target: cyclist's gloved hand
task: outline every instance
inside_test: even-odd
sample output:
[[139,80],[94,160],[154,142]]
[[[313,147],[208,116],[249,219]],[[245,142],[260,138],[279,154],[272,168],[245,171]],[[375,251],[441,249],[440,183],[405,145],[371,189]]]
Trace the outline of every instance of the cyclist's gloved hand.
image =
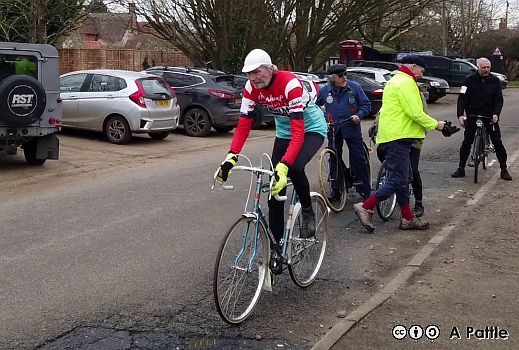
[[229,152],[227,156],[223,162],[222,163],[219,170],[216,175],[215,180],[218,184],[222,185],[227,180],[232,168],[235,166],[238,160],[237,156],[233,153]]
[[276,165],[275,170],[275,174],[276,182],[274,186],[272,188],[272,195],[274,196],[278,194],[281,190],[287,186],[287,185],[288,166],[281,162]]
[[441,129],[442,134],[446,137],[449,137],[460,130],[460,128],[454,125],[454,127],[450,121],[446,121],[444,126],[442,130]]

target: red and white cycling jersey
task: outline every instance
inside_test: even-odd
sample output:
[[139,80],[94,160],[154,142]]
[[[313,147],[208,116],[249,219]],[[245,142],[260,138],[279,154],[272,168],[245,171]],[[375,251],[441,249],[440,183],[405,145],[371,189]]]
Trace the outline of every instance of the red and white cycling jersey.
[[295,161],[304,141],[305,124],[303,112],[309,100],[309,94],[298,79],[293,73],[286,71],[277,71],[273,77],[274,81],[268,87],[259,89],[253,86],[250,81],[247,81],[244,91],[240,111],[242,115],[238,123],[231,145],[230,152],[237,154],[240,152],[247,138],[252,127],[253,119],[247,116],[253,111],[256,104],[261,104],[267,106],[278,116],[287,116],[281,120],[276,120],[276,136],[291,140],[282,161],[288,165],[292,165]]
[[256,104],[266,105],[277,115],[284,115],[288,117],[290,113],[299,112],[303,112],[304,108],[310,99],[308,92],[304,88],[302,84],[293,73],[286,71],[277,71],[275,81],[268,87],[264,89],[256,89],[250,81],[246,83],[240,111],[243,115],[247,115],[254,110]]

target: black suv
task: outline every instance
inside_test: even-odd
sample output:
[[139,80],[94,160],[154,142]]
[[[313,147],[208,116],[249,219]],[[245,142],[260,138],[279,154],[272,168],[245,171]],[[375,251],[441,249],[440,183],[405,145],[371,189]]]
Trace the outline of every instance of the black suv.
[[23,149],[26,161],[31,165],[41,165],[48,159],[59,159],[59,141],[56,135],[61,126],[62,109],[59,86],[59,59],[57,51],[53,46],[48,45],[8,42],[0,42],[0,154],[15,155],[19,146]]
[[180,122],[189,136],[195,136],[199,137],[209,135],[212,126],[217,132],[228,132],[236,126],[239,119],[242,95],[242,88],[235,80],[234,76],[226,74],[221,71],[189,67],[163,67],[153,67],[146,70],[147,73],[161,76],[175,91],[181,109]]
[[[426,75],[422,77],[418,81],[425,84],[429,93],[429,98],[428,96],[427,102],[435,102],[440,98],[445,96],[449,91],[449,85],[447,81],[440,78]],[[375,61],[366,61],[358,60],[356,61],[351,61],[350,64],[351,66],[360,67],[369,67],[386,69],[390,71],[399,70],[400,64],[395,62]]]

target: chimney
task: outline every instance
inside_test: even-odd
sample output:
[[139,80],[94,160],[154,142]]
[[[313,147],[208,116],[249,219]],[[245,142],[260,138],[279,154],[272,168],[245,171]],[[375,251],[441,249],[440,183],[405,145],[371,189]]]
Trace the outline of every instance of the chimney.
[[135,3],[130,2],[129,5],[129,9],[130,21],[129,26],[132,33],[137,33],[138,31],[138,27],[136,11],[136,7]]

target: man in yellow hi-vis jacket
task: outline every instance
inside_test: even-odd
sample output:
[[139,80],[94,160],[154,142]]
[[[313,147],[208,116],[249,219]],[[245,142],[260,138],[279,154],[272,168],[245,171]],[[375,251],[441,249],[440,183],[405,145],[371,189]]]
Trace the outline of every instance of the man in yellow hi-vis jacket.
[[370,232],[374,232],[373,217],[373,210],[377,204],[396,193],[397,201],[401,211],[402,218],[400,224],[400,229],[407,230],[423,230],[429,228],[429,224],[414,216],[409,204],[410,152],[414,140],[423,140],[425,136],[425,130],[442,130],[445,122],[436,120],[425,113],[416,80],[422,77],[426,66],[425,61],[418,55],[407,55],[401,60],[402,65],[394,77],[389,80],[384,89],[376,142],[382,147],[385,154],[386,167],[388,171],[385,184],[381,187],[364,202],[354,204],[354,209],[362,224]]

